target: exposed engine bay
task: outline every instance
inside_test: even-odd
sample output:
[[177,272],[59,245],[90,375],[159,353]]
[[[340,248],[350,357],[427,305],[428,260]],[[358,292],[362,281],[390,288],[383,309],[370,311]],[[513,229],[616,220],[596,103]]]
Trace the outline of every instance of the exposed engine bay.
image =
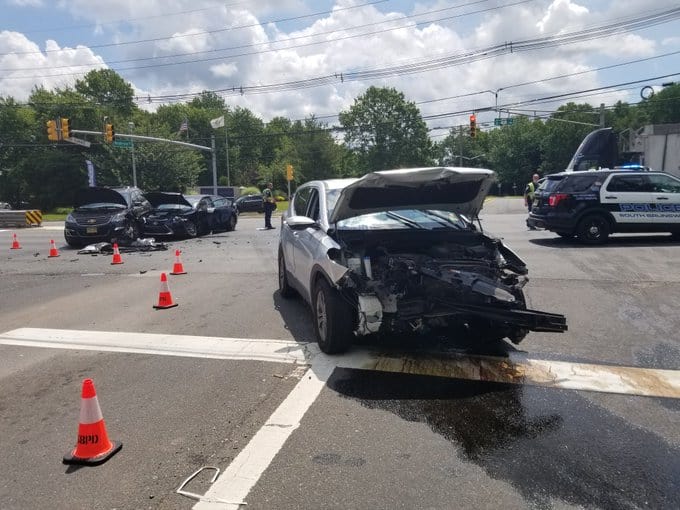
[[435,330],[461,328],[486,340],[507,338],[518,344],[530,330],[560,332],[567,330],[565,316],[527,310],[523,290],[528,281],[527,268],[523,261],[499,240],[475,230],[420,232],[354,230],[336,232],[335,238],[341,247],[338,253],[328,254],[338,263],[349,269],[338,284],[348,300],[356,304],[357,314],[356,335],[364,335],[381,332],[426,333]]

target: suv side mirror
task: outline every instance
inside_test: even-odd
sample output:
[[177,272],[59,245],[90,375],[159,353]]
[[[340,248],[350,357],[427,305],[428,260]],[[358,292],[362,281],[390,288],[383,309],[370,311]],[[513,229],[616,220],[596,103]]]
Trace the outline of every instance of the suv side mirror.
[[319,224],[311,218],[304,216],[290,216],[284,220],[284,223],[293,230],[303,230],[307,228],[319,228]]

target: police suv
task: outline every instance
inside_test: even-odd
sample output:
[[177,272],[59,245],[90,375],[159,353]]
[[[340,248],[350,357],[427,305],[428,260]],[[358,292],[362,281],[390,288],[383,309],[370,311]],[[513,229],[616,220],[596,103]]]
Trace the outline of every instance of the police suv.
[[610,169],[564,172],[548,175],[535,193],[532,210],[527,221],[527,226],[550,230],[565,238],[576,236],[583,242],[589,244],[605,243],[610,233],[619,232],[637,233],[644,232],[669,232],[680,239],[680,179],[667,173],[650,171],[637,165],[630,167],[615,167]]

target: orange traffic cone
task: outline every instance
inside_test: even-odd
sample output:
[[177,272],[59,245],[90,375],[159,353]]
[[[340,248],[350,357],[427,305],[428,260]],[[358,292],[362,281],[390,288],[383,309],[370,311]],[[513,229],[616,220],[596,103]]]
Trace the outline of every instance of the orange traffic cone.
[[169,274],[174,275],[178,275],[187,274],[183,267],[183,265],[180,256],[180,250],[176,250],[175,253],[175,263],[174,263],[172,272]]
[[112,260],[111,265],[123,264],[122,258],[118,247],[117,243],[113,243],[113,256]]
[[63,464],[97,465],[103,463],[116,453],[122,448],[122,443],[117,441],[109,441],[102,413],[100,409],[92,379],[84,379],[82,387],[81,404],[77,443],[75,448],[63,457]]
[[49,253],[48,258],[59,257],[60,255],[58,251],[54,240],[50,240],[50,249]]
[[11,249],[21,249],[21,247],[18,241],[16,233],[13,233],[13,240],[12,244]]
[[167,277],[165,273],[161,273],[161,284],[158,302],[158,305],[152,306],[156,309],[165,309],[175,307],[179,305],[173,302],[172,296],[168,286]]

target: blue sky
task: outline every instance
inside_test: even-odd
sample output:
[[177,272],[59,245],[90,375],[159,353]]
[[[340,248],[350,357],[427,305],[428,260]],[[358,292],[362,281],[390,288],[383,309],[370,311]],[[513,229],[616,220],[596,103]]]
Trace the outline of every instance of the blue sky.
[[[431,127],[461,124],[471,111],[503,105],[512,113],[537,111],[539,115],[569,100],[570,96],[550,102],[532,103],[528,101],[680,72],[680,11],[676,0],[453,0],[414,1],[400,0],[225,0],[145,0],[111,0],[93,7],[92,1],[0,0],[3,15],[0,29],[0,95],[25,101],[33,86],[65,87],[91,69],[110,67],[133,85],[141,107],[152,109],[168,101],[180,101],[203,90],[219,90],[229,105],[247,107],[265,120],[280,114],[293,119],[314,115],[334,124],[336,115],[371,85],[395,87],[417,104]],[[659,88],[662,82],[680,81],[680,75],[573,97],[573,101],[612,105],[618,100],[636,102],[645,83]],[[495,112],[480,112],[481,122],[492,121]],[[545,42],[569,35],[570,44]],[[488,55],[492,48],[506,44],[495,56]],[[528,41],[540,42],[539,47],[523,48]],[[280,86],[291,81],[305,86]],[[619,33],[610,29],[620,23]],[[665,19],[653,18],[665,12]]]

